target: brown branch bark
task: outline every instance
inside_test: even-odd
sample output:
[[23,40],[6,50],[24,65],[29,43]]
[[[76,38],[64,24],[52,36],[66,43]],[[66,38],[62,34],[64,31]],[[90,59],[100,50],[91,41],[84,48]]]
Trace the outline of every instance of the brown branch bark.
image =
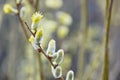
[[28,40],[29,36],[25,27],[24,23],[20,17],[20,7],[21,3],[17,4],[16,2],[16,6],[18,11],[17,15],[21,25],[21,27],[24,33],[26,38],[27,38]]

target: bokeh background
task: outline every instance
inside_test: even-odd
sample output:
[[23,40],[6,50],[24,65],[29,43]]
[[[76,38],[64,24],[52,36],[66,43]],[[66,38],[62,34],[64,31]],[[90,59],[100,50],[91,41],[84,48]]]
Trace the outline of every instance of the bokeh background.
[[[43,43],[44,49],[45,50],[47,49],[47,45],[50,39],[54,39],[56,40],[57,50],[62,48],[65,52],[65,57],[63,63],[61,64],[63,71],[63,72],[64,79],[67,73],[67,71],[72,69],[74,71],[75,75],[75,80],[82,80],[78,78],[78,72],[80,71],[78,67],[81,63],[82,62],[80,58],[84,58],[83,73],[82,79],[85,80],[101,80],[102,76],[103,61],[104,47],[103,40],[105,29],[104,25],[105,9],[105,0],[88,0],[88,8],[88,12],[87,21],[88,19],[87,27],[88,31],[87,29],[88,36],[85,43],[86,45],[84,56],[80,56],[81,49],[83,45],[82,42],[83,37],[84,33],[83,31],[84,25],[81,25],[84,20],[84,16],[87,16],[83,13],[84,11],[84,5],[83,0],[40,0],[39,3],[39,10],[45,17],[41,24],[45,25],[46,32]],[[12,14],[5,14],[3,11],[3,7],[5,3],[11,4],[15,9],[15,0],[0,0],[0,80],[41,80],[39,76],[41,74],[39,68],[40,68],[43,75],[43,80],[54,80],[54,79],[51,72],[51,67],[49,63],[46,58],[42,55],[41,56],[41,61],[39,62],[37,55],[37,54],[27,40],[23,32],[19,21],[16,15]],[[110,38],[109,36],[110,41],[109,54],[110,64],[109,71],[110,69],[110,74],[109,76],[110,80],[120,80],[120,21],[120,1],[118,0],[114,0],[112,15],[110,34]],[[27,25],[31,25],[31,15],[33,14],[34,10],[31,5],[26,1],[30,1],[28,0],[23,0],[24,2],[23,6],[29,7],[28,8],[28,10],[27,15],[25,21],[29,24]],[[64,14],[60,14],[60,12],[67,14],[62,18],[66,20],[62,22],[58,19]],[[52,5],[51,7],[52,1],[53,3],[55,2],[54,6]],[[40,67],[39,66],[40,63]]]

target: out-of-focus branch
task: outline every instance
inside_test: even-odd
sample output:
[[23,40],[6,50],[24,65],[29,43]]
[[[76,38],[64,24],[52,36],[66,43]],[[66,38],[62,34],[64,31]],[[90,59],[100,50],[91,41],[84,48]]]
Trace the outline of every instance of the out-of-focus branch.
[[80,0],[81,2],[80,1],[81,8],[80,13],[81,11],[81,17],[80,15],[81,20],[80,24],[80,28],[82,32],[82,42],[81,40],[82,45],[81,43],[80,46],[81,48],[79,52],[78,65],[77,63],[78,67],[76,68],[78,68],[77,72],[78,70],[76,77],[77,79],[81,79],[83,75],[84,69],[84,61],[85,55],[84,57],[85,53],[85,51],[86,45],[85,47],[87,39],[88,32],[87,34],[88,30],[88,0]]
[[[104,41],[105,46],[104,57],[104,62],[103,75],[103,80],[109,80],[109,35],[110,31],[111,17],[113,4],[113,0],[111,0],[110,3],[111,4],[106,4],[106,15],[105,19],[106,17],[105,22],[105,38],[104,36],[105,43]],[[110,1],[108,0],[106,0],[106,3]]]
[[35,11],[38,11],[39,8],[39,4],[40,0],[36,0],[35,9]]
[[108,10],[109,0],[106,0],[106,14]]
[[35,10],[36,11],[40,10],[39,9],[39,4],[40,0],[33,0],[35,1],[31,0],[28,0],[28,1],[30,4]]

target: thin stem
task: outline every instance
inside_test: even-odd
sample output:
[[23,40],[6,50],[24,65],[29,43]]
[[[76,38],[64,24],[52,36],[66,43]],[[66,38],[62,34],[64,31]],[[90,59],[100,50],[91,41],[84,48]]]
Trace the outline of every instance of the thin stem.
[[[44,50],[43,50],[41,46],[39,46],[40,48],[38,50],[39,54],[41,51],[46,58],[47,58],[50,63],[54,68],[54,69],[59,65],[53,64],[52,59],[53,58],[47,55],[46,54]],[[62,77],[58,78],[56,79],[58,80],[64,80],[64,78]]]
[[44,80],[44,78],[42,69],[43,65],[42,67],[42,61],[40,61],[41,59],[41,54],[37,53],[38,62],[39,66],[39,68],[40,80]]
[[18,17],[21,24],[21,26],[25,35],[28,40],[29,36],[25,27],[24,24],[21,19],[19,15]]
[[30,5],[36,10],[34,11],[38,11],[39,9],[39,4],[40,0],[34,0],[36,1],[30,0],[27,1],[31,4]]
[[36,0],[35,9],[35,11],[38,11],[39,5],[39,0]]
[[[111,0],[109,5],[108,6],[108,10],[106,10],[107,13],[105,23],[105,45],[104,58],[104,62],[103,75],[103,80],[109,80],[109,49],[108,51],[109,47],[109,35],[110,31],[111,17],[113,4],[113,0]],[[108,1],[109,0],[107,0],[107,1]]]
[[34,8],[34,1],[32,0],[28,0],[29,4]]
[[26,24],[27,28],[34,37],[35,37],[35,35],[31,30],[28,25],[27,22],[23,22]]
[[106,0],[106,14],[108,10],[109,0]]
[[25,27],[24,23],[20,17],[20,4],[22,3],[17,4],[16,2],[17,9],[18,11],[17,15],[19,20],[24,33],[27,39],[29,38],[29,36]]
[[81,79],[83,75],[84,69],[84,60],[85,56],[84,58],[85,52],[86,45],[85,47],[86,44],[88,33],[87,34],[88,30],[88,3],[87,5],[88,0],[81,0],[81,4],[80,2],[81,6],[81,17],[80,15],[81,19],[81,20],[80,24],[81,22],[80,28],[81,28],[83,32],[82,33],[82,39],[81,43],[83,44],[80,44],[81,48],[79,52],[80,52],[79,55],[78,62],[77,66],[78,65],[77,69],[78,67],[78,71],[76,77],[77,79]]
[[58,65],[54,65],[52,61],[52,57],[51,57],[47,55],[46,55],[45,51],[40,47],[42,46],[38,46],[41,48],[37,50],[39,51],[37,52],[42,52],[43,54],[48,60],[55,69]]

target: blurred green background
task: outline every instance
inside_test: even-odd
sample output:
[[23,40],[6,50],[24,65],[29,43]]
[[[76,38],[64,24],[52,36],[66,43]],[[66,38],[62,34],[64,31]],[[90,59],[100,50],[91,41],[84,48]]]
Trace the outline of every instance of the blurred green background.
[[[45,21],[44,19],[42,23],[46,30],[46,34],[47,38],[43,41],[44,50],[46,50],[48,42],[52,38],[56,40],[57,50],[62,48],[65,52],[65,56],[64,60],[62,64],[63,74],[64,78],[66,75],[68,70],[72,69],[75,73],[75,77],[79,71],[78,65],[82,62],[79,58],[81,58],[80,53],[82,47],[83,31],[84,25],[81,25],[84,20],[84,14],[80,14],[83,12],[83,7],[84,3],[82,3],[82,0],[61,0],[62,2],[55,3],[56,7],[47,5],[48,3],[53,1],[54,3],[54,0],[40,0],[39,3],[39,10],[45,17]],[[21,26],[18,19],[16,15],[12,14],[5,14],[3,11],[3,7],[5,3],[11,4],[14,8],[15,6],[15,0],[0,0],[0,80],[40,80],[39,75],[40,75],[39,70],[39,62],[37,58],[37,54],[36,53],[26,39],[22,30],[20,26]],[[85,41],[86,45],[85,52],[83,58],[84,59],[83,80],[101,80],[103,63],[103,54],[104,47],[103,40],[105,27],[104,27],[105,5],[105,0],[88,0],[88,17],[87,15],[88,24],[87,22],[88,32],[87,30],[88,36],[86,42]],[[120,18],[120,0],[114,0],[114,1],[111,24],[110,35],[109,54],[110,64],[109,71],[110,69],[110,74],[109,76],[110,80],[120,80],[120,27],[120,22],[119,24]],[[54,80],[54,79],[51,72],[51,68],[49,63],[46,58],[42,55],[41,56],[41,67],[44,79],[45,80]],[[65,24],[60,22],[57,18],[56,14],[61,11],[64,12],[71,17],[72,17],[72,19],[69,23],[69,18]],[[30,17],[33,12],[34,11],[30,11],[32,12],[27,13],[28,15],[25,20],[28,24],[29,25],[31,25],[31,17]],[[60,31],[60,28],[63,32],[65,31],[65,35],[61,38],[59,34],[59,33],[63,33]],[[75,80],[80,80],[82,79],[75,78]],[[66,28],[61,29],[61,26],[65,27]],[[28,6],[28,3],[23,4]],[[55,26],[55,30],[52,30],[54,27]],[[64,29],[66,29],[67,27],[68,32]],[[34,9],[30,7],[30,10]]]

